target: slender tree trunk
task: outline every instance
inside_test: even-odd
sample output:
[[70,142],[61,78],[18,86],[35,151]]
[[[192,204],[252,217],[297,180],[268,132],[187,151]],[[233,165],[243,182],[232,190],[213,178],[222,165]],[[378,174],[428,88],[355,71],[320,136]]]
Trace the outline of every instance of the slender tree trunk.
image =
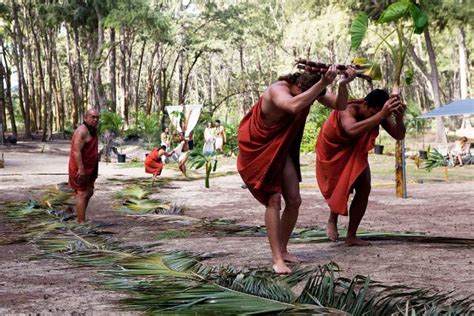
[[121,31],[120,48],[120,63],[121,67],[120,80],[122,95],[122,108],[124,120],[126,125],[129,126],[129,96],[127,82],[127,72],[129,71],[127,68],[127,45],[126,41],[127,41],[126,31],[122,29]]
[[65,137],[64,133],[65,123],[65,115],[64,96],[64,92],[63,87],[60,67],[57,54],[58,50],[54,40],[50,40],[53,47],[53,59],[54,65],[53,72],[54,76],[53,81],[55,88],[57,94],[56,99],[58,107],[59,127],[59,131],[62,135],[63,140]]
[[[431,70],[431,81],[433,89],[434,101],[435,109],[441,106],[440,92],[439,81],[439,76],[437,66],[436,58],[430,35],[429,30],[425,29],[424,33]],[[443,122],[441,117],[437,117],[436,120],[437,129],[436,138],[436,142],[447,143],[447,139]]]
[[186,58],[182,48],[180,49],[178,53],[179,58],[178,75],[178,81],[179,79],[178,88],[178,104],[180,105],[184,103],[184,74],[185,60]]
[[[3,54],[3,58],[5,65],[5,79],[6,87],[5,100],[5,104],[10,120],[11,131],[13,137],[17,138],[18,134],[13,106],[13,102],[11,90],[11,71],[8,62],[6,58],[6,54]],[[0,33],[0,46],[3,52],[8,51],[4,44],[2,37]]]
[[464,27],[460,26],[458,30],[459,36],[459,65],[460,81],[460,85],[461,99],[467,98],[468,94],[468,66],[467,59],[465,38],[465,34]]
[[154,84],[155,78],[154,63],[155,57],[158,51],[159,47],[159,43],[157,42],[152,53],[148,67],[147,72],[148,76],[147,81],[146,104],[145,111],[147,115],[150,115],[152,111],[153,102],[155,90],[155,86]]
[[142,67],[146,44],[146,39],[143,43],[141,52],[140,54],[138,71],[135,89],[135,119],[136,123],[138,121],[139,103],[139,89],[141,77],[141,73]]
[[81,58],[81,52],[79,38],[79,31],[77,26],[72,26],[74,37],[74,43],[76,63],[74,68],[77,72],[77,78],[79,83],[78,96],[78,102],[79,106],[78,113],[78,118],[79,122],[82,122],[84,118],[84,100],[87,100],[87,92],[85,86],[84,79],[85,79],[84,75],[83,66]]
[[26,34],[26,44],[25,48],[26,52],[26,61],[28,77],[29,91],[31,96],[30,101],[31,99],[31,110],[33,115],[30,117],[31,121],[31,126],[33,131],[36,132],[38,131],[38,113],[36,105],[37,104],[36,99],[37,99],[36,94],[34,75],[33,68],[33,63],[31,51],[31,41],[28,31]]
[[70,28],[66,26],[66,50],[68,63],[67,64],[69,73],[69,77],[72,93],[73,104],[72,109],[72,123],[74,130],[78,125],[78,118],[80,106],[79,88],[76,79],[75,64],[73,60],[73,56],[71,48],[71,36],[70,32],[71,32]]
[[112,46],[110,53],[109,60],[109,69],[110,91],[110,111],[112,112],[116,112],[117,99],[116,82],[116,57],[115,34],[115,29],[113,28],[111,29],[110,30],[110,42]]
[[5,139],[6,125],[6,118],[5,99],[5,93],[4,80],[6,76],[5,68],[4,68],[2,60],[0,58],[0,141],[2,144]]
[[24,49],[23,42],[23,34],[20,25],[18,15],[18,5],[14,0],[12,3],[12,14],[13,18],[16,37],[16,51],[18,59],[18,63],[17,67],[18,73],[18,79],[21,84],[19,88],[22,92],[22,94],[24,105],[24,112],[23,110],[24,118],[25,131],[24,138],[27,139],[32,139],[31,131],[30,126],[30,104],[28,87],[24,75],[24,70],[23,53]]

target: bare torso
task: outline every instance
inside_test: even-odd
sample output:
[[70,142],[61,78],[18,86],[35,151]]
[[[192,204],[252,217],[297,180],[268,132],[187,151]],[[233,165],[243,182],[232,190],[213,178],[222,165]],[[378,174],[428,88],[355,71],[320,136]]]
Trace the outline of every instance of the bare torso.
[[291,91],[290,86],[286,81],[277,81],[265,90],[262,95],[262,118],[266,126],[271,126],[281,121],[285,117],[292,114],[277,107],[272,100],[270,93],[270,88],[275,88],[285,90],[291,95]]

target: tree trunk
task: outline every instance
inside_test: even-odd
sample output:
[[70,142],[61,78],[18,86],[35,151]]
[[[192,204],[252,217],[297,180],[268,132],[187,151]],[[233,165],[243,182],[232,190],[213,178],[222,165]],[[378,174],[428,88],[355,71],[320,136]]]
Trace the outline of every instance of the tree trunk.
[[117,103],[116,80],[116,57],[115,34],[115,30],[113,27],[110,31],[110,42],[112,46],[111,49],[109,59],[109,69],[110,91],[110,105],[109,109],[110,111],[115,113],[117,109],[116,108]]
[[31,121],[31,126],[33,131],[36,132],[38,131],[38,126],[37,122],[39,122],[39,118],[37,109],[36,104],[37,104],[36,99],[37,99],[36,95],[36,91],[34,81],[33,63],[31,51],[31,41],[28,31],[26,34],[26,44],[25,48],[26,52],[26,61],[28,77],[29,91],[31,95],[31,105],[32,117],[30,117]]
[[148,76],[147,81],[146,104],[145,111],[147,115],[150,115],[152,111],[154,95],[155,93],[155,86],[154,84],[155,78],[154,63],[155,57],[159,49],[159,43],[157,42],[152,53],[148,67],[147,72]]
[[127,64],[127,45],[126,40],[127,42],[127,37],[124,29],[121,30],[120,49],[120,63],[121,67],[120,80],[122,93],[123,97],[122,96],[123,101],[122,106],[123,115],[125,123],[128,127],[129,123],[129,96],[127,82],[127,71],[128,73]]
[[16,58],[18,62],[17,66],[19,86],[20,94],[23,100],[24,106],[24,110],[22,111],[24,115],[24,120],[25,130],[24,139],[32,139],[31,131],[30,126],[30,106],[29,93],[24,74],[23,51],[24,51],[23,42],[23,34],[20,27],[18,15],[18,5],[14,0],[12,3],[12,14],[14,22],[16,49],[17,58]]
[[141,72],[143,63],[143,59],[145,51],[146,44],[146,40],[144,40],[142,47],[142,48],[139,59],[139,64],[137,76],[136,80],[135,93],[135,122],[139,121],[138,120],[139,106],[139,89],[141,77]]
[[76,78],[75,65],[73,59],[73,54],[71,48],[71,36],[70,32],[71,32],[70,28],[66,26],[66,46],[67,60],[68,60],[67,64],[69,73],[69,77],[72,93],[72,123],[74,130],[78,125],[78,120],[80,108],[80,102],[79,89],[78,84]]
[[0,60],[0,143],[4,144],[3,143],[5,139],[6,123],[5,125],[6,120],[5,99],[5,93],[4,80],[6,75],[5,68],[4,68],[2,60]]
[[468,80],[467,75],[468,73],[466,48],[465,39],[465,34],[464,27],[460,26],[458,30],[459,34],[459,65],[460,81],[460,85],[461,99],[463,99],[467,98],[468,94]]
[[[427,50],[429,58],[429,61],[431,69],[431,81],[433,89],[433,93],[435,109],[441,106],[440,92],[439,81],[439,76],[437,67],[436,58],[430,35],[429,30],[425,28],[424,32],[425,40],[427,46]],[[436,136],[436,142],[447,143],[447,139],[443,122],[441,117],[437,117],[436,120],[437,129]]]
[[83,67],[81,59],[81,54],[79,38],[79,31],[77,26],[73,26],[74,42],[76,59],[75,70],[77,70],[79,86],[78,93],[78,103],[79,107],[78,112],[78,122],[82,122],[84,118],[84,102],[87,98],[87,93],[85,87],[84,78],[85,80],[84,74]]
[[[17,138],[18,136],[14,110],[13,107],[13,103],[11,91],[11,71],[6,58],[6,54],[2,54],[4,63],[5,73],[5,81],[6,85],[5,98],[5,106],[8,112],[10,120],[10,124],[12,135],[13,137]],[[0,33],[0,47],[4,53],[8,50],[4,44],[2,37]],[[6,126],[6,121],[4,123]],[[1,64],[1,59],[0,62]]]
[[[62,138],[65,139],[64,131],[65,125],[65,115],[64,98],[63,83],[62,85],[61,72],[57,54],[58,50],[56,46],[55,42],[51,37],[51,44],[53,48],[52,50],[53,54],[53,59],[54,63],[53,74],[56,79],[53,81],[55,90],[57,94],[56,99],[58,111],[57,113],[59,118],[59,132],[62,133]],[[52,32],[51,36],[54,34]]]

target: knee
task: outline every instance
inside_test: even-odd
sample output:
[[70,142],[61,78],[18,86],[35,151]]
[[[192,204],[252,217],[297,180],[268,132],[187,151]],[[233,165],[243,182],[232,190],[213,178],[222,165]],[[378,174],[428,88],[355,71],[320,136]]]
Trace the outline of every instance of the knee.
[[356,194],[360,194],[368,196],[370,194],[371,190],[371,186],[370,182],[365,184],[364,184],[355,189],[356,193]]
[[295,197],[290,197],[286,200],[285,201],[286,208],[294,210],[298,210],[302,203],[302,200],[300,196],[293,196]]
[[280,193],[276,193],[271,196],[268,203],[268,206],[274,208],[278,210],[281,210],[281,195]]

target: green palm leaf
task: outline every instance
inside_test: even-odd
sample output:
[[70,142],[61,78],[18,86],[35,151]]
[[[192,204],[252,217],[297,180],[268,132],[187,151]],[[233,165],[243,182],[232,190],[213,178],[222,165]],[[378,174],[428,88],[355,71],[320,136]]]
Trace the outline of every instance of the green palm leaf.
[[151,193],[147,190],[144,190],[141,186],[137,185],[133,185],[125,188],[126,189],[121,190],[116,193],[116,196],[120,198],[128,198],[143,199]]

